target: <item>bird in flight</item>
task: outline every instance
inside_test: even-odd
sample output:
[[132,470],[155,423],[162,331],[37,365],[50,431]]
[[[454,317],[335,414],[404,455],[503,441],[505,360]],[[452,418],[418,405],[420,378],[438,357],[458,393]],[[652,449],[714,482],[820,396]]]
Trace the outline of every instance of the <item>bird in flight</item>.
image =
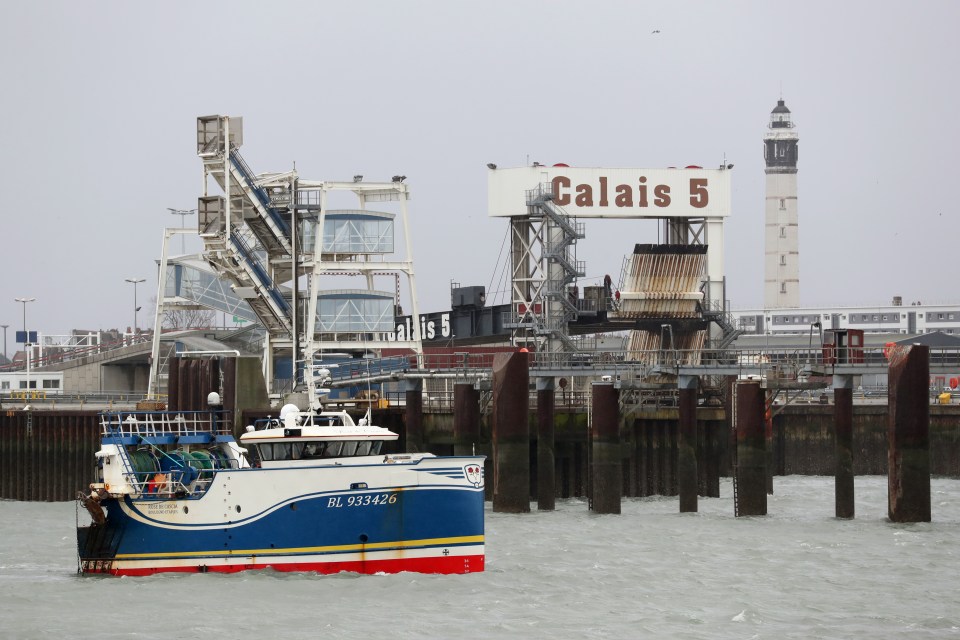
[[651,34],[659,34],[660,32],[660,30],[658,29],[656,29],[652,31]]

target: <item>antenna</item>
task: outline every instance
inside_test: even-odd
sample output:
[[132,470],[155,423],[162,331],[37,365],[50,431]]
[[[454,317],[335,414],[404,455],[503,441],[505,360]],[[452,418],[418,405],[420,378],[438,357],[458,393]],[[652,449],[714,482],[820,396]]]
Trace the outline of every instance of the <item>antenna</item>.
[[315,360],[316,354],[314,354],[309,364],[305,362],[304,366],[307,380],[309,410],[318,411],[322,408],[321,395],[329,395],[331,390],[328,386],[332,381],[331,373],[328,367],[336,367],[336,364],[320,365],[316,365]]

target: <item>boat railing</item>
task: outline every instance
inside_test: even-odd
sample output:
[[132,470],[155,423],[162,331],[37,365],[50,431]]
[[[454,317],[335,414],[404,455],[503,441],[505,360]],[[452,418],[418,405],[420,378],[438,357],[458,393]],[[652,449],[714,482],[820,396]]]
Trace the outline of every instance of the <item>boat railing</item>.
[[165,452],[157,448],[145,447],[129,454],[124,474],[135,495],[142,499],[151,499],[164,500],[174,498],[188,499],[201,497],[209,488],[217,472],[221,470],[239,468],[239,462],[234,458],[207,456],[201,458],[193,457],[182,451]]
[[231,435],[231,423],[222,411],[208,411],[106,412],[100,414],[101,434],[104,438],[119,438],[123,444],[138,444],[145,439],[158,439],[151,444],[200,444],[211,441],[214,436]]
[[[322,414],[301,413],[295,425],[295,428],[316,426],[319,427],[351,427],[355,425],[351,416],[343,412],[330,412]],[[279,428],[283,428],[287,425],[282,419],[273,417],[267,417],[254,420],[252,425],[254,431],[258,431]]]

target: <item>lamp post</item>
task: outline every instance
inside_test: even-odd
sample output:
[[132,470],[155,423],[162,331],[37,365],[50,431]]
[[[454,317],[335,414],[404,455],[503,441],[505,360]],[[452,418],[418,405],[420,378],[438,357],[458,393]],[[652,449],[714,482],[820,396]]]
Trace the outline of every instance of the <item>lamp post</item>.
[[131,343],[135,340],[138,331],[137,322],[137,313],[140,309],[137,305],[137,284],[146,281],[142,278],[137,279],[135,278],[127,278],[125,281],[133,284],[134,290],[134,315],[133,336]]
[[[196,213],[196,209],[187,210],[181,209],[167,208],[170,213],[174,215],[179,215],[182,217],[181,226],[182,228],[186,228],[185,221],[186,216]],[[181,236],[181,254],[185,254],[185,239],[182,233]]]
[[20,298],[15,298],[15,301],[23,304],[23,324],[24,340],[26,359],[26,387],[29,392],[30,386],[31,344],[29,340],[29,333],[27,332],[26,315],[26,307],[27,303],[35,301],[37,299],[33,297],[24,297]]

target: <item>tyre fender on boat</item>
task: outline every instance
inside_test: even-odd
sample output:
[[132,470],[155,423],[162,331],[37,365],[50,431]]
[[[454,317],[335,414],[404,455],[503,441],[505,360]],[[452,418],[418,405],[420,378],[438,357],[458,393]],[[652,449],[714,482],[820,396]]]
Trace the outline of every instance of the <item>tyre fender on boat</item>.
[[78,499],[83,507],[89,512],[95,524],[100,525],[106,523],[106,516],[100,502],[100,494],[96,491],[92,491],[88,496],[81,491],[78,495]]

